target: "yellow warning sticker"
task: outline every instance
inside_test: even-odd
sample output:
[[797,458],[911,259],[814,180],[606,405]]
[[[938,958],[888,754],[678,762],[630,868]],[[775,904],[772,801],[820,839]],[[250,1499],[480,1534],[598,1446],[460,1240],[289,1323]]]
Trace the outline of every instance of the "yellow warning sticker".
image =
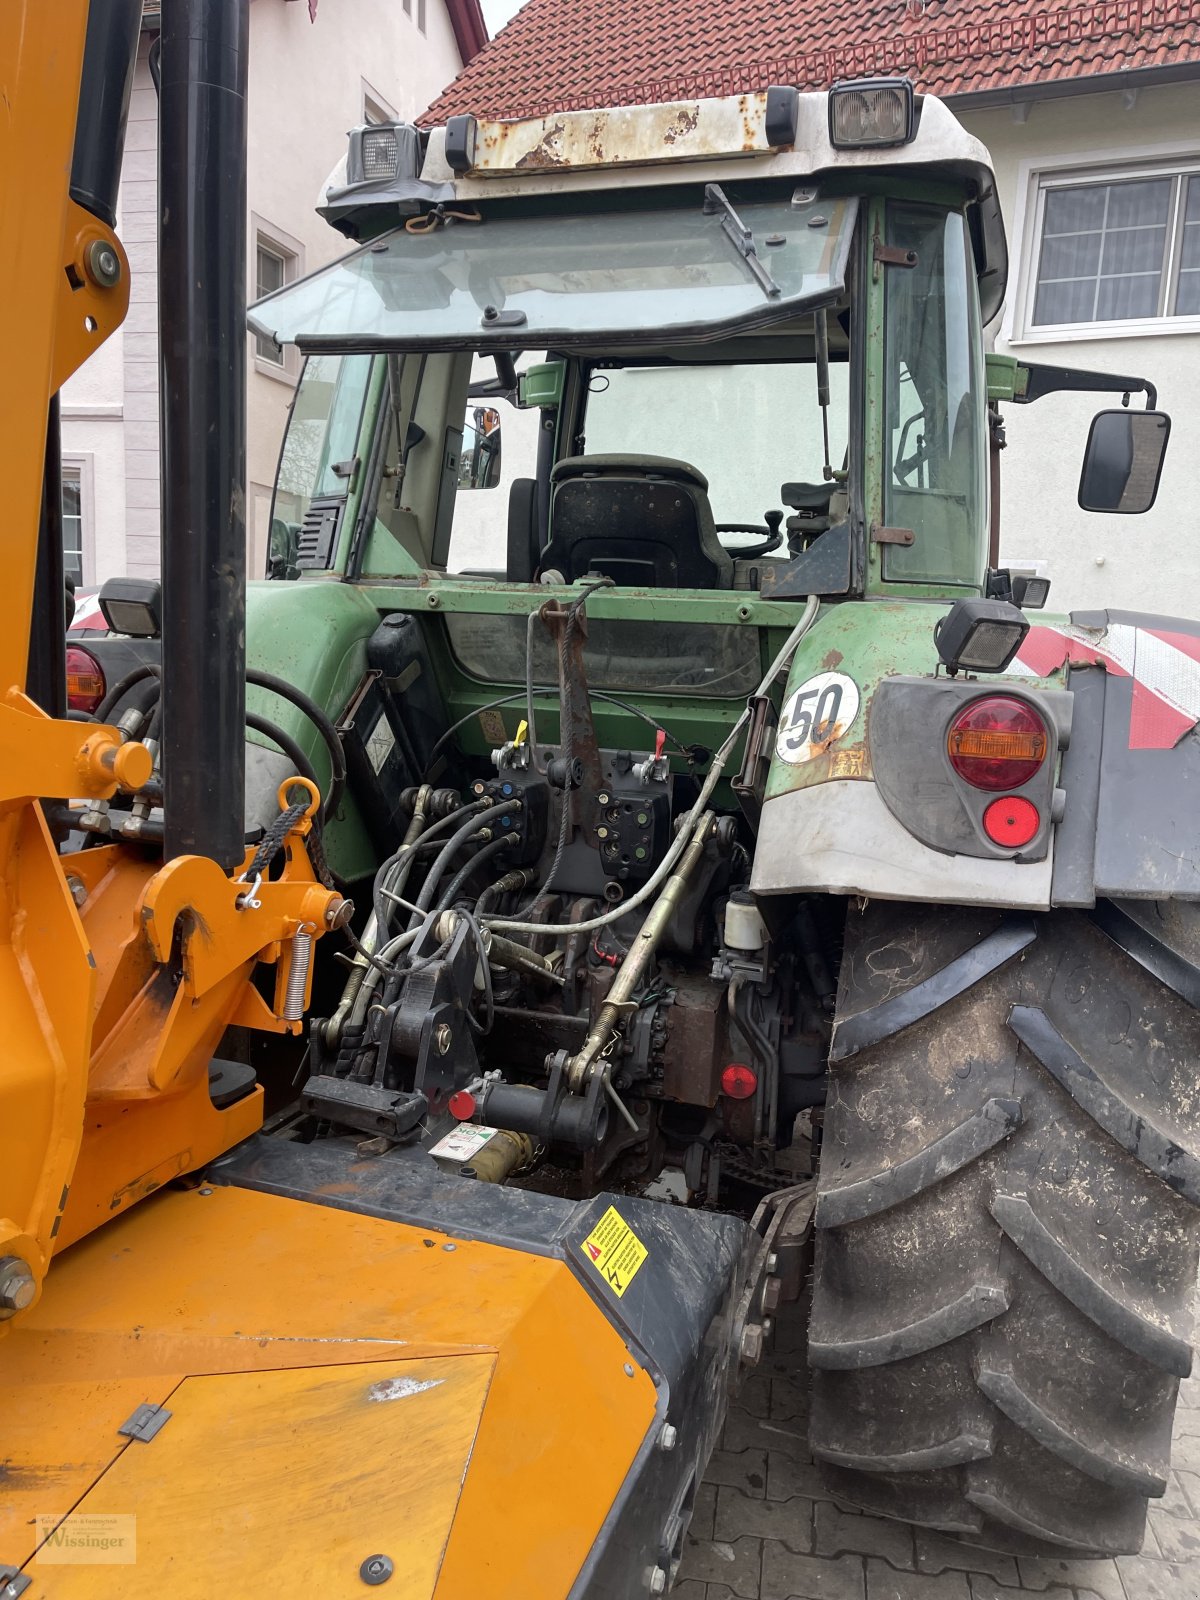
[[621,1298],[647,1258],[648,1250],[615,1208],[610,1206],[580,1248],[615,1294]]

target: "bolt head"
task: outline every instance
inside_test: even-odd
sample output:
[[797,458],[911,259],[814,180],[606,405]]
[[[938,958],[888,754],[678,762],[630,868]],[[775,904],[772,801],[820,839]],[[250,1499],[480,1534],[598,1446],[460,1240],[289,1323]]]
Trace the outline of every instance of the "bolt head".
[[739,1349],[739,1353],[743,1363],[749,1366],[756,1366],[762,1358],[764,1346],[764,1331],[762,1325],[751,1323],[746,1325],[742,1332]]
[[774,1250],[768,1253],[766,1260],[766,1270],[769,1275],[775,1274],[778,1270],[778,1255]]
[[453,1032],[449,1024],[443,1023],[437,1025],[434,1031],[433,1041],[437,1052],[441,1055],[446,1055],[451,1047],[453,1036]]
[[665,1423],[661,1429],[658,1442],[660,1447],[665,1453],[674,1449],[677,1443],[678,1435],[676,1427],[669,1423]]
[[86,886],[80,878],[73,874],[68,874],[66,882],[74,904],[77,908],[81,908],[88,898],[88,891]]
[[382,1554],[376,1554],[364,1560],[360,1566],[360,1576],[365,1583],[371,1586],[377,1586],[387,1581],[394,1573],[394,1564],[390,1557]]
[[764,1313],[771,1313],[777,1310],[781,1295],[781,1279],[773,1276],[766,1279],[763,1285],[761,1296],[761,1308]]
[[117,252],[107,240],[95,239],[89,245],[86,253],[85,264],[88,274],[97,285],[104,288],[111,288],[119,281],[121,274],[121,263]]
[[660,1595],[666,1592],[667,1582],[667,1573],[663,1567],[655,1567],[649,1577],[649,1590],[651,1594]]
[[35,1298],[37,1289],[36,1279],[30,1266],[23,1259],[13,1256],[0,1257],[0,1318],[7,1318],[27,1308]]

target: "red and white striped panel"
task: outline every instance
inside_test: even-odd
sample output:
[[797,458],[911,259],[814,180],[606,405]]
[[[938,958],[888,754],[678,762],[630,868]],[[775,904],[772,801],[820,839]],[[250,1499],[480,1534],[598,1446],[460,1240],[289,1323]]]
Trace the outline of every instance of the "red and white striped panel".
[[1102,630],[1090,630],[1071,624],[1033,626],[1008,671],[1046,677],[1067,662],[1077,665],[1098,665],[1115,675],[1134,679],[1129,739],[1130,749],[1165,749],[1173,747],[1200,719],[1200,636],[1115,622]]

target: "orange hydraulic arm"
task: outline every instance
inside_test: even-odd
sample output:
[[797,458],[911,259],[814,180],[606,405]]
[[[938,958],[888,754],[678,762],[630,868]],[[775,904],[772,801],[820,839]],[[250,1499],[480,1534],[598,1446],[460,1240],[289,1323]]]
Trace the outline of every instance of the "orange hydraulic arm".
[[[112,229],[69,195],[89,0],[6,0],[0,7],[0,232],[0,302],[7,308],[5,382],[0,387],[0,435],[6,442],[6,625],[0,632],[0,1222],[0,1330],[36,1300],[52,1253],[179,1174],[195,1168],[252,1131],[261,1121],[260,1091],[219,1112],[208,1097],[208,1063],[229,1023],[298,1032],[300,998],[306,1005],[310,943],[340,916],[345,903],[315,880],[304,844],[316,800],[285,836],[283,875],[253,888],[201,856],[147,862],[144,848],[114,845],[61,856],[46,821],[41,800],[103,799],[139,789],[152,776],[153,756],[114,727],[49,718],[24,693],[33,615],[36,558],[50,402],[63,383],[121,323],[129,301],[129,263]],[[277,964],[274,1004],[264,1001],[250,979],[260,960]]]

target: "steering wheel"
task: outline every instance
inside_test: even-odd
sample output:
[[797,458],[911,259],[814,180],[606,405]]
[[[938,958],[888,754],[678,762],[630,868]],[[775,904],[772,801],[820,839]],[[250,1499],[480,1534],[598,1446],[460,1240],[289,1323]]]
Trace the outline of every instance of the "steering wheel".
[[775,510],[764,513],[764,525],[738,524],[716,524],[717,535],[728,533],[757,534],[762,541],[758,544],[732,549],[729,553],[740,559],[755,558],[776,550],[783,542],[782,525],[785,514],[781,511]]

